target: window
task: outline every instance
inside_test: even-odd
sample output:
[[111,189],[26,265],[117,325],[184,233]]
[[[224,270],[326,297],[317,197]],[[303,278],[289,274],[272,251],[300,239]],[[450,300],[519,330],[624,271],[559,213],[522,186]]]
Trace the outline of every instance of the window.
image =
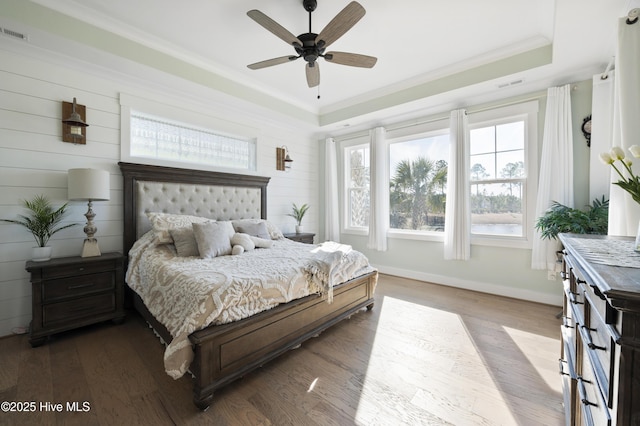
[[449,136],[445,130],[420,137],[415,137],[399,141],[389,141],[389,197],[390,229],[439,232],[444,231],[447,178],[447,169],[449,157]]
[[244,139],[218,134],[211,131],[202,130],[151,118],[138,114],[132,114],[130,121],[131,130],[130,143],[130,152],[131,156],[190,163],[206,164],[212,166],[246,170],[255,170],[256,148],[255,140]]
[[193,105],[183,99],[174,99],[172,105],[162,100],[151,100],[120,92],[121,143],[120,147],[121,161],[134,162],[164,166],[250,173],[257,170],[257,137],[259,129],[229,121],[219,117],[216,111],[203,109],[201,105]]
[[345,181],[346,185],[345,191],[346,197],[346,220],[347,228],[356,229],[368,228],[369,220],[369,215],[370,195],[369,191],[370,177],[370,152],[368,144],[353,146],[344,148]]
[[492,238],[496,239],[526,242],[532,233],[535,202],[535,186],[537,182],[536,155],[537,102],[531,102],[469,115],[470,137],[469,147],[470,157],[470,200],[472,241],[477,244]]

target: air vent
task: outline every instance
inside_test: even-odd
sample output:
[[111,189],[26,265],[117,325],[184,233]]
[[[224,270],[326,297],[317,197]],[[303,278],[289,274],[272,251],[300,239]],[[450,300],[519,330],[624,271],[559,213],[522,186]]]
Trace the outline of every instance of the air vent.
[[501,89],[504,88],[522,84],[525,81],[522,79],[517,79],[519,80],[514,80],[510,82],[501,83],[496,86]]
[[1,34],[10,37],[24,41],[28,41],[28,36],[25,34],[5,28],[0,28],[1,32]]

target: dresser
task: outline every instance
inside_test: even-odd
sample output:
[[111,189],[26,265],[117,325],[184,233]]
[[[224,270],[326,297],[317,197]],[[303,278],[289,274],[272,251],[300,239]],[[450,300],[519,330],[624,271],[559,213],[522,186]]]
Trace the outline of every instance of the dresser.
[[28,261],[25,268],[31,274],[32,296],[32,320],[30,330],[30,344],[34,347],[43,344],[49,335],[102,321],[111,320],[117,323],[124,320],[124,286],[123,257],[121,253],[105,253],[100,256],[83,258],[75,257],[56,258],[43,262]]
[[[561,328],[562,342],[559,366],[562,379],[566,425],[640,425],[640,270],[635,263],[640,257],[633,252],[633,238],[566,234],[559,234],[562,245],[563,315]],[[631,256],[620,255],[628,252]]]

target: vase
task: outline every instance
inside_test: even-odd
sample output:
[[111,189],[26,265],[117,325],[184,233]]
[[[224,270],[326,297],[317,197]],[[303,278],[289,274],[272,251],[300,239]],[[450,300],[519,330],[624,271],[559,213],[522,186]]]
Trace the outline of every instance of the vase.
[[38,262],[43,261],[47,261],[51,259],[52,250],[52,246],[47,246],[43,247],[33,247],[32,252],[32,260]]
[[639,220],[638,228],[636,234],[634,246],[634,250],[637,252],[640,252],[640,222]]
[[298,234],[303,233],[303,229],[304,230],[302,225],[296,225],[296,233]]

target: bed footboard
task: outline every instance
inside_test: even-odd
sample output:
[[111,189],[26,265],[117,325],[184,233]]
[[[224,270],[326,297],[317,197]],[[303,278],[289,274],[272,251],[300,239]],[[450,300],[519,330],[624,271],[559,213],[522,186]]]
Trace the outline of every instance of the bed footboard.
[[195,357],[190,369],[194,376],[194,404],[204,411],[213,400],[213,395],[216,390],[257,368],[281,354],[298,346],[303,342],[364,307],[372,309],[374,301],[373,296],[377,279],[377,272],[372,272],[335,287],[333,303],[329,304],[321,296],[313,295],[278,306],[270,310],[240,321],[220,326],[211,327],[192,333],[190,339],[194,347]]

